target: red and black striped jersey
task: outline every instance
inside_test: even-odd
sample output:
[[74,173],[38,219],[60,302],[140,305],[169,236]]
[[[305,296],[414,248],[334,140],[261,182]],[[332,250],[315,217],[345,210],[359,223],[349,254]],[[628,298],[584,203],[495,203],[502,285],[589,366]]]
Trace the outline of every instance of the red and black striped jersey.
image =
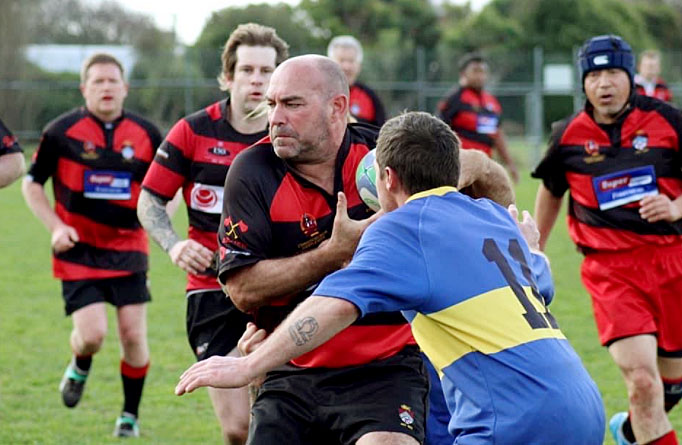
[[385,112],[383,105],[379,98],[374,91],[367,86],[359,82],[357,82],[350,87],[349,110],[351,115],[359,121],[381,127],[384,123],[386,119]]
[[548,150],[531,176],[541,179],[553,196],[560,197],[569,189],[568,223],[570,236],[577,245],[585,250],[613,251],[630,249],[642,245],[679,243],[682,239],[682,221],[649,223],[639,216],[639,199],[649,194],[662,193],[674,199],[682,194],[682,157],[680,151],[682,132],[682,112],[664,102],[645,96],[633,95],[629,109],[614,124],[600,125],[592,118],[590,106],[555,125]]
[[643,77],[636,75],[634,79],[637,94],[648,96],[671,103],[673,99],[672,93],[663,79],[659,77],[656,78],[655,82],[649,85]]
[[19,144],[17,139],[10,131],[0,119],[0,156],[12,153],[23,152]]
[[[189,225],[188,236],[214,252],[218,250],[217,238],[223,199],[223,190],[228,169],[237,154],[267,135],[267,130],[252,134],[243,134],[236,131],[227,120],[229,98],[211,105],[182,119],[175,124],[160,147],[143,182],[144,189],[164,199],[172,199],[178,189],[182,186],[184,199],[187,205]],[[216,271],[211,268],[201,275],[188,274],[187,290],[204,289],[221,289],[216,280]]]
[[498,136],[502,109],[497,99],[491,94],[484,90],[477,90],[470,88],[460,88],[438,103],[437,116],[449,125],[460,138],[462,149],[478,149],[491,156],[495,140]]
[[63,222],[75,228],[79,236],[79,242],[70,250],[53,256],[53,268],[55,276],[64,280],[102,279],[123,276],[148,269],[148,237],[137,219],[136,208],[141,183],[161,139],[159,131],[152,123],[135,114],[126,111],[114,122],[104,123],[82,106],[59,117],[46,126],[28,174],[33,181],[43,185],[52,176],[56,212]]
[[[375,147],[377,132],[375,128],[361,124],[350,124],[347,130],[337,156],[334,180],[334,192],[330,194],[300,176],[275,154],[268,137],[238,156],[227,176],[221,228],[219,232],[220,254],[219,278],[224,283],[229,272],[262,260],[290,257],[315,248],[331,236],[336,209],[337,193],[342,191],[347,195],[349,217],[360,220],[371,216],[371,210],[362,202],[355,184],[355,172],[362,158],[370,149]],[[339,367],[355,365],[391,356],[408,344],[415,344],[405,318],[399,313],[383,313],[368,316],[360,319],[325,344],[293,361],[295,365],[303,367]],[[313,292],[315,285],[300,293],[283,298],[278,304],[259,308],[254,315],[257,326],[272,331],[297,304]]]

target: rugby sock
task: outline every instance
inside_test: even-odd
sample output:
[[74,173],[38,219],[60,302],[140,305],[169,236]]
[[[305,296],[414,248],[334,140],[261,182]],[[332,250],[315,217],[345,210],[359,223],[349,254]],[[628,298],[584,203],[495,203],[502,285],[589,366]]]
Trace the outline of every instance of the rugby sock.
[[657,439],[651,441],[643,445],[678,445],[678,441],[674,430],[672,430]]
[[664,395],[665,411],[668,412],[675,406],[676,406],[682,397],[682,379],[670,379],[662,378],[664,389]]
[[123,360],[120,363],[121,376],[123,385],[124,399],[123,411],[131,414],[137,417],[145,379],[149,366],[149,362],[145,365],[141,367],[134,367],[130,365]]
[[623,424],[622,430],[623,432],[623,436],[631,443],[635,443],[636,441],[630,420],[631,418],[631,414],[632,413],[628,412],[628,416],[627,418]]
[[92,355],[87,355],[83,356],[75,355],[74,358],[74,365],[75,369],[79,374],[83,375],[87,375],[91,366],[92,362]]

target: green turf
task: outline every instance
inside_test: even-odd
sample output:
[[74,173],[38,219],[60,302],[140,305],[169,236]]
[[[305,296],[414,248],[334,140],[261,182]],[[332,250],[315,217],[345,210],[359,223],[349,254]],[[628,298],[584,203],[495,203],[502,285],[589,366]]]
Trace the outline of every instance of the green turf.
[[[113,313],[110,309],[110,330],[102,350],[95,358],[85,394],[79,406],[71,410],[63,407],[57,386],[69,357],[68,339],[71,323],[63,314],[59,283],[52,278],[48,233],[25,207],[18,183],[0,192],[0,320],[0,444],[95,444],[118,443],[111,435],[123,401],[118,366],[119,355]],[[172,394],[179,374],[194,361],[185,336],[184,274],[171,265],[166,254],[152,245],[150,280],[154,301],[149,307],[149,336],[152,360],[141,408],[141,444],[181,444],[220,443],[220,433],[205,390],[180,398]],[[567,237],[564,218],[560,218],[546,250],[550,256],[558,292],[551,309],[602,391],[608,416],[627,407],[625,390],[618,372],[604,349],[599,346],[588,297],[581,284],[578,272],[580,257]],[[527,168],[516,191],[520,209],[532,209],[537,182],[529,178]],[[512,146],[515,157],[525,165],[532,157],[520,142]],[[671,416],[677,430],[682,431],[682,412],[679,407]],[[181,209],[177,214],[176,227],[186,227],[186,217]],[[608,433],[606,443],[613,444]]]

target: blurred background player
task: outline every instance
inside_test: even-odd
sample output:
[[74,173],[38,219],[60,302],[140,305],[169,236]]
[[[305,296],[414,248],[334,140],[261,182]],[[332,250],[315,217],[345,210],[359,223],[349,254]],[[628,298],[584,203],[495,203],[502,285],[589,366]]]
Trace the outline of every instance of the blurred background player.
[[540,248],[544,248],[560,209],[563,195],[569,190],[568,228],[570,236],[584,255],[581,271],[582,281],[590,294],[601,344],[606,347],[624,377],[629,397],[629,413],[617,413],[610,419],[610,428],[617,445],[634,444],[677,445],[677,439],[666,414],[682,397],[682,266],[682,162],[680,158],[682,126],[682,113],[666,103],[650,97],[634,94],[634,58],[630,45],[618,36],[604,35],[590,38],[579,51],[579,64],[586,101],[584,110],[555,125],[546,154],[533,173],[534,177],[542,179],[536,197],[535,214],[540,234]]
[[327,56],[339,64],[346,76],[350,89],[350,102],[349,107],[350,113],[357,121],[371,124],[380,127],[386,120],[384,107],[376,93],[366,85],[357,81],[358,76],[362,68],[362,64],[364,55],[362,47],[360,43],[355,37],[349,35],[335,36],[330,42],[327,49]]
[[[228,38],[222,56],[222,72],[218,78],[222,90],[229,91],[229,97],[184,118],[175,124],[159,149],[145,180],[138,205],[139,219],[152,238],[168,253],[173,263],[188,273],[187,294],[187,335],[197,361],[216,355],[238,354],[235,348],[249,317],[238,310],[223,292],[217,280],[217,272],[213,261],[218,249],[216,236],[220,224],[225,176],[236,155],[267,135],[267,114],[257,112],[257,108],[264,100],[270,77],[276,66],[288,57],[288,45],[276,35],[275,29],[252,23],[239,25]],[[210,388],[209,394],[221,426],[224,442],[232,445],[244,443],[248,434],[249,412],[248,395],[245,389],[229,390]],[[173,229],[166,205],[181,187],[187,205],[189,221],[188,239],[181,239]]]
[[638,71],[634,78],[636,87],[637,94],[649,96],[668,102],[672,102],[673,96],[665,81],[660,77],[661,67],[661,52],[654,50],[646,50],[641,53],[639,58]]
[[[107,331],[106,301],[116,307],[121,354],[120,368],[124,395],[123,411],[116,421],[114,436],[139,436],[138,411],[145,378],[149,365],[149,353],[147,341],[146,304],[150,299],[147,283],[148,255],[148,239],[135,214],[141,182],[161,141],[159,130],[148,121],[122,108],[128,91],[121,63],[111,55],[100,53],[90,57],[82,64],[80,89],[86,105],[60,116],[46,127],[23,187],[24,196],[29,207],[51,234],[54,276],[61,279],[66,314],[72,316],[73,328],[70,339],[73,358],[67,367],[60,385],[63,401],[67,407],[75,407],[81,398],[91,365],[93,355],[99,351]],[[55,198],[55,210],[50,207],[43,185],[51,176]]]
[[4,124],[0,119],[0,188],[8,186],[22,175],[25,171],[25,162],[22,150],[16,138]]
[[505,136],[500,126],[502,109],[496,97],[485,89],[489,71],[487,62],[481,54],[474,53],[463,56],[459,66],[459,83],[457,89],[438,103],[437,116],[449,125],[461,139],[463,149],[475,149],[483,151],[490,157],[495,151],[507,168],[514,182],[518,182],[519,178],[518,171],[513,159],[509,153]]

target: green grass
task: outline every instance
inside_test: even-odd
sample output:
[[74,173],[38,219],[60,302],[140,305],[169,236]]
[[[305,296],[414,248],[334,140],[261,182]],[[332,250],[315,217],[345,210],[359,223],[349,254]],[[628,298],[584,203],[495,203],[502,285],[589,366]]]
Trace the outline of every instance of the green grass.
[[[109,334],[102,349],[95,359],[85,395],[77,408],[70,410],[62,406],[57,386],[70,354],[68,344],[71,322],[64,316],[59,282],[52,278],[48,233],[24,205],[18,183],[0,191],[0,340],[0,444],[103,444],[120,442],[110,436],[122,403],[122,394],[118,368],[119,358],[113,309],[109,311]],[[194,361],[185,336],[184,274],[171,264],[166,254],[152,245],[150,276],[153,303],[149,305],[149,336],[152,360],[141,408],[141,444],[175,444],[220,443],[220,431],[205,390],[180,398],[173,395],[173,388],[181,372]],[[552,309],[561,327],[576,349],[602,392],[608,416],[627,407],[625,389],[619,373],[605,349],[599,346],[589,299],[579,279],[580,257],[567,236],[564,218],[560,218],[549,242],[547,252],[551,259],[557,290]],[[532,209],[537,182],[529,178],[527,167],[516,191],[520,209]],[[532,159],[531,150],[516,142],[512,147],[514,155],[522,165]],[[679,408],[670,415],[676,430],[682,431],[682,412]],[[176,226],[181,231],[186,225],[184,211],[177,211]],[[613,444],[607,432],[607,444]]]

